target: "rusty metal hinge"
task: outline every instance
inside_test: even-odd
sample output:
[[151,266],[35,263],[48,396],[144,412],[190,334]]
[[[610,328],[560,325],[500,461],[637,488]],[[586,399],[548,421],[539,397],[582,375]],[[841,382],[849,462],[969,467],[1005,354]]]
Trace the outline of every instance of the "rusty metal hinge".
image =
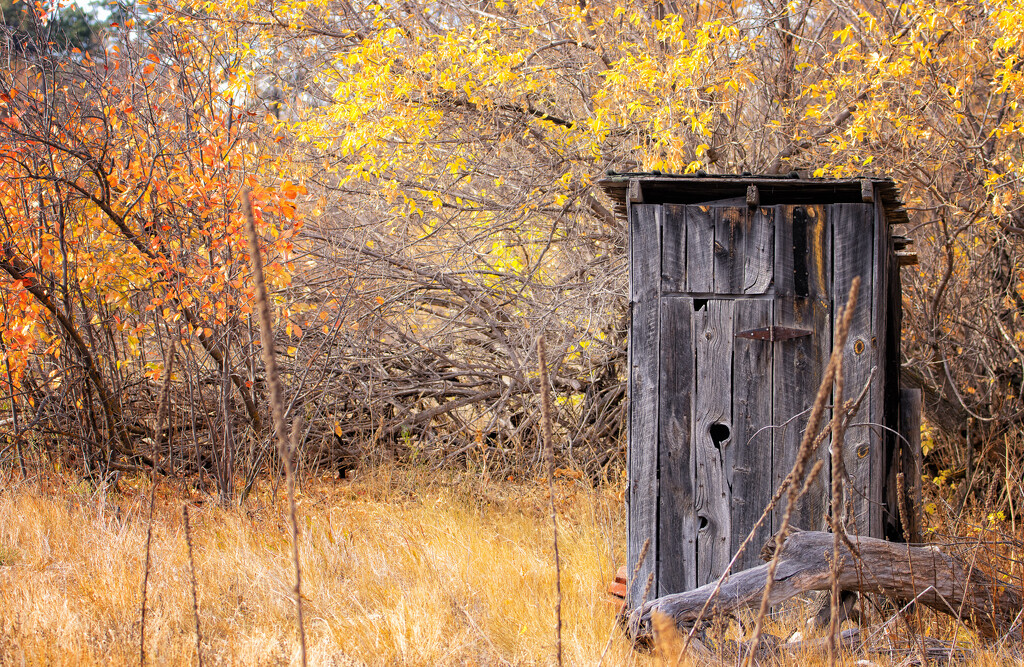
[[812,335],[813,331],[773,325],[771,326],[754,329],[737,333],[734,337],[770,341],[782,341]]

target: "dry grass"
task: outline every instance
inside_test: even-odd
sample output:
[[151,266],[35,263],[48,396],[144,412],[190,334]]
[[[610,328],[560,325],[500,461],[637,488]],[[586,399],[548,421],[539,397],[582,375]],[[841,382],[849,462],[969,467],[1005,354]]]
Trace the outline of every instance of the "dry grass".
[[[543,482],[495,483],[471,476],[443,479],[425,473],[382,469],[351,481],[307,481],[298,499],[302,527],[301,546],[310,663],[316,665],[549,665],[555,662],[555,589],[548,496]],[[0,665],[137,664],[141,586],[145,548],[149,479],[122,480],[120,493],[103,493],[58,477],[8,486],[0,494]],[[197,664],[182,504],[189,503],[197,570],[204,664],[299,664],[299,646],[291,593],[294,582],[284,488],[275,496],[266,482],[243,508],[223,508],[172,481],[158,487],[147,616],[147,656],[152,664]],[[567,665],[596,665],[610,635],[614,637],[604,665],[674,664],[664,651],[634,652],[618,630],[604,589],[624,557],[625,528],[619,488],[592,489],[572,480],[561,480],[556,490],[562,562],[564,656]],[[799,613],[769,621],[767,632],[784,636],[800,623]],[[994,665],[1013,664],[1009,656],[971,649],[972,663]],[[780,663],[825,664],[824,653],[782,659]],[[844,654],[839,664],[854,665],[865,655]],[[899,658],[890,662],[872,656],[871,665],[899,664]]]
[[[542,485],[488,485],[471,479],[445,484],[421,474],[383,470],[362,481],[308,483],[298,501],[302,524],[301,551],[311,664],[546,664],[554,659],[554,578],[547,499]],[[140,477],[121,494],[101,494],[57,479],[9,488],[0,495],[0,664],[136,664],[138,656],[139,606],[145,546],[148,481]],[[180,504],[190,502],[206,664],[290,664],[298,660],[298,640],[290,596],[293,577],[284,497],[262,492],[241,509],[202,504],[165,482],[158,492],[147,620],[147,654],[155,665],[196,663],[187,556]],[[614,611],[604,591],[620,561],[624,530],[620,501],[612,491],[595,491],[564,481],[557,494],[562,528],[565,657],[568,664],[595,664],[614,626]],[[645,664],[622,638],[613,643],[605,664]]]

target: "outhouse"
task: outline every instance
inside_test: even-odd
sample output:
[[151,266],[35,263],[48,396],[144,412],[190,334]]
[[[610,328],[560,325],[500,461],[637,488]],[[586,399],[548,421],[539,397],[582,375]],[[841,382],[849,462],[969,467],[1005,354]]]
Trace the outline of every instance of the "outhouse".
[[[913,453],[901,451],[899,393],[901,297],[899,267],[906,240],[893,234],[892,227],[908,221],[895,186],[889,179],[810,179],[767,176],[612,174],[600,183],[628,221],[630,302],[628,444],[628,572],[636,572],[627,597],[631,608],[641,603],[651,573],[654,580],[646,598],[692,589],[719,578],[794,464],[803,430],[832,349],[837,309],[845,303],[854,277],[862,279],[843,364],[847,398],[867,387],[865,398],[845,438],[848,501],[852,509],[851,531],[876,537],[899,536],[894,477]],[[813,455],[825,465],[790,519],[803,530],[826,530],[830,479],[828,439]],[[784,504],[770,515],[734,566],[735,572],[760,564],[759,550],[780,523]]]

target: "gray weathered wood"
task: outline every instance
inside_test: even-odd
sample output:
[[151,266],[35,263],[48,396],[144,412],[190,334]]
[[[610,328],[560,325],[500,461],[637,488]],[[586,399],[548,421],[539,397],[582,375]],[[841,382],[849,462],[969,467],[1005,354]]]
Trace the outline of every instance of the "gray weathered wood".
[[662,293],[686,292],[687,251],[686,244],[686,207],[669,204],[663,206],[662,257]]
[[627,200],[630,204],[643,203],[644,199],[642,187],[640,180],[636,179],[630,179],[628,186]]
[[711,207],[704,206],[688,206],[686,221],[687,233],[686,243],[687,251],[687,276],[686,292],[704,294],[710,293],[714,286],[714,256],[715,224]]
[[777,299],[794,297],[794,279],[792,215],[793,206],[780,206],[773,209],[775,250],[773,258],[773,271],[775,278],[775,295]]
[[[845,305],[854,277],[860,277],[861,284],[848,338],[843,351],[843,371],[846,400],[854,398],[868,380],[877,361],[873,352],[872,339],[876,331],[873,316],[875,293],[873,286],[874,275],[873,270],[874,262],[873,207],[863,204],[839,204],[828,207],[835,242],[834,253],[834,297],[837,302],[834,317],[838,317],[839,305]],[[879,455],[883,444],[876,429],[871,427],[874,411],[873,396],[869,393],[845,436],[843,459],[848,477],[845,481],[846,504],[853,516],[846,517],[850,529],[862,534],[881,538],[880,526],[870,522],[872,499],[877,505],[877,496],[872,496],[871,479],[882,472],[878,469]],[[874,382],[881,382],[880,376]]]
[[861,186],[861,198],[864,203],[872,203],[875,201],[874,190],[874,183],[868,179],[862,179],[860,184]]
[[906,505],[904,509],[908,524],[905,528],[911,542],[918,542],[922,540],[923,527],[921,510],[922,500],[922,480],[923,458],[921,447],[922,391],[915,388],[900,388],[900,410],[899,431],[905,440],[901,442],[901,469],[905,477]]
[[708,300],[705,307],[693,313],[694,348],[696,352],[693,433],[695,468],[694,508],[697,518],[697,584],[701,585],[721,575],[732,556],[730,545],[731,523],[729,498],[725,467],[725,451],[732,444],[731,433],[733,300]]
[[743,275],[740,291],[744,294],[753,295],[765,294],[771,285],[773,277],[774,239],[774,208],[762,208],[754,211],[745,218],[746,226],[742,233],[743,247],[742,253]]
[[[1003,636],[1015,626],[1024,598],[1019,586],[1002,581],[997,582],[974,566],[933,547],[915,547],[868,537],[850,536],[861,563],[844,544],[840,549],[837,571],[840,589],[887,595],[902,602],[914,600],[944,614],[959,614],[959,618],[989,639]],[[822,532],[796,532],[785,539],[768,603],[773,606],[807,591],[830,589],[831,583],[833,534]],[[714,582],[695,590],[667,596],[651,601],[630,616],[629,630],[634,637],[649,635],[651,613],[656,610],[673,618],[679,626],[686,627],[695,622],[716,587]],[[705,614],[706,619],[760,605],[770,566],[766,564],[732,575],[721,587]]]
[[879,225],[880,245],[884,250],[886,273],[886,317],[883,330],[879,332],[879,337],[884,336],[886,352],[882,364],[884,374],[883,405],[879,416],[881,423],[889,425],[890,429],[885,430],[886,453],[882,483],[886,491],[885,496],[887,502],[888,516],[884,516],[883,537],[898,541],[903,539],[902,524],[898,510],[897,476],[901,469],[900,458],[902,450],[898,433],[899,424],[901,348],[901,313],[900,302],[902,295],[899,268],[897,264],[890,230],[887,225]]
[[714,257],[714,278],[713,293],[723,295],[728,295],[740,292],[743,280],[742,237],[748,209],[736,207],[716,207],[712,209],[715,226]]
[[[745,199],[689,206],[630,203],[630,296],[631,300],[628,523],[628,569],[633,573],[645,541],[650,545],[628,594],[631,608],[640,604],[649,576],[654,576],[653,596],[689,589],[718,577],[794,463],[812,402],[831,350],[835,300],[845,301],[853,277],[861,277],[862,289],[844,356],[847,399],[861,388],[874,367],[898,344],[879,330],[892,325],[893,310],[877,305],[893,299],[890,266],[877,267],[880,253],[888,257],[888,230],[877,231],[875,210],[870,204],[836,204],[804,207],[805,220],[799,244],[794,237],[794,207],[748,208]],[[880,534],[883,503],[895,509],[887,483],[878,478],[903,465],[891,456],[880,430],[866,425],[894,421],[879,409],[887,395],[873,388],[847,435],[846,459],[852,481],[848,494],[860,533]],[[790,518],[794,526],[811,530],[824,527],[830,476],[827,440],[812,456],[826,466]],[[734,337],[739,332],[774,325],[809,331],[809,336],[770,341]],[[756,536],[758,542],[779,526],[783,505]],[[753,563],[754,553],[746,554],[737,569]]]
[[661,373],[659,423],[660,452],[658,564],[659,562],[657,595],[694,589],[697,584],[697,534],[694,492],[694,464],[692,440],[692,400],[694,385],[693,300],[686,297],[670,297],[662,299],[661,316]]
[[[898,402],[899,380],[897,375],[894,386],[889,387],[891,371],[889,356],[894,353],[899,364],[899,339],[891,340],[889,328],[893,326],[890,298],[894,267],[891,262],[893,249],[888,225],[878,224],[874,230],[875,257],[874,270],[874,321],[878,324],[874,335],[876,362],[878,367],[879,381],[872,386],[873,423],[887,425],[891,428],[898,428]],[[874,438],[881,445],[872,451],[872,470],[876,471],[871,480],[874,501],[871,506],[870,526],[877,526],[878,534],[901,541],[902,533],[899,524],[896,476],[899,470],[898,451],[896,434],[876,426]],[[882,207],[879,201],[875,205],[876,214]]]
[[[792,468],[792,460],[784,455],[787,445],[791,446],[798,442],[799,432],[807,421],[798,415],[808,407],[801,407],[791,398],[783,395],[799,386],[800,378],[793,378],[787,366],[795,362],[790,344],[784,351],[779,343],[773,343],[772,393],[775,397],[772,416],[773,434],[771,465],[771,484],[774,489],[778,489]],[[773,323],[780,324],[793,310],[794,282],[792,207],[775,207],[774,255],[775,297]],[[781,523],[782,511],[777,508],[771,512],[771,532],[777,531]],[[803,389],[799,390],[801,400],[806,393]]]
[[[641,603],[648,576],[656,575],[658,496],[658,443],[657,439],[660,331],[660,238],[659,221],[662,207],[653,205],[632,205],[630,219],[630,286],[631,318],[629,356],[629,404],[628,457],[627,560],[629,571],[638,573],[629,589],[629,606],[634,609]],[[638,560],[644,545],[649,540],[644,560],[638,566]]]
[[[775,321],[777,325],[810,331],[812,335],[774,342],[773,375],[774,391],[773,422],[777,427],[773,444],[773,483],[777,488],[793,468],[816,391],[822,379],[831,348],[831,239],[827,217],[822,207],[803,207],[807,214],[802,263],[796,256],[802,251],[794,236],[795,207],[785,207],[781,213],[777,213],[775,266],[776,286]],[[826,439],[812,456],[808,469],[818,460],[825,461],[825,467],[796,507],[791,517],[791,524],[802,529],[819,529],[824,526],[829,473]],[[773,514],[773,531],[780,526],[785,507],[782,503]],[[796,274],[802,267],[807,273],[802,286]],[[797,293],[806,289],[806,297]],[[826,410],[825,420],[831,418]]]
[[[734,315],[732,420],[733,430],[731,444],[726,451],[726,475],[731,494],[731,548],[734,553],[743,542],[767,506],[774,491],[771,474],[773,432],[771,428],[773,399],[772,382],[772,342],[735,337],[736,333],[772,325],[773,303],[771,299],[739,299],[735,302]],[[734,567],[735,572],[758,564],[758,549],[772,533],[771,522],[767,521],[757,531]]]

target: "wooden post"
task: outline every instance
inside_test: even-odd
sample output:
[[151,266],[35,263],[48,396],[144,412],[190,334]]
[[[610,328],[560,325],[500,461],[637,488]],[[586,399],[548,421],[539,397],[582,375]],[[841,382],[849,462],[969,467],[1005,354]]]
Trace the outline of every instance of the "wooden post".
[[922,541],[922,517],[921,512],[923,456],[920,432],[922,417],[922,393],[920,389],[912,388],[900,388],[900,409],[899,432],[905,440],[901,442],[901,466],[906,482],[906,516],[910,525],[906,527],[911,542],[918,543]]

